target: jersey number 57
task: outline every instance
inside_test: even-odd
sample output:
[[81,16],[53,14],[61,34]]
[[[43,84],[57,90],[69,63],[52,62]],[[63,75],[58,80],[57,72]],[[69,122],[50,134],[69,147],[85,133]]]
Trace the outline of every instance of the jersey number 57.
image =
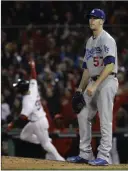
[[94,66],[96,67],[101,66],[103,66],[103,57],[101,57],[95,56],[97,57],[93,57]]

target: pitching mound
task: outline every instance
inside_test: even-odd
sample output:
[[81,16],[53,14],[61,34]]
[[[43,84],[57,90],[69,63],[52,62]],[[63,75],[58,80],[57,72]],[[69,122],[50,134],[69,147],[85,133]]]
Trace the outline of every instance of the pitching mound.
[[53,170],[60,169],[85,169],[83,170],[90,169],[103,169],[101,170],[108,169],[112,169],[116,170],[119,169],[123,170],[124,169],[128,169],[128,165],[113,165],[105,167],[93,167],[86,164],[74,164],[66,162],[62,162],[46,160],[36,159],[30,158],[26,158],[14,157],[2,156],[1,160],[2,162],[2,169],[15,169],[13,170],[22,169],[32,169],[30,170],[37,169],[55,169]]

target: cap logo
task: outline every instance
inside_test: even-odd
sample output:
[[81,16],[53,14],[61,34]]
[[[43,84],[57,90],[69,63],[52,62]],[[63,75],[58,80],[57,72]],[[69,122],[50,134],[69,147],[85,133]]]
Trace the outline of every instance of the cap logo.
[[95,11],[94,10],[90,13],[94,13]]

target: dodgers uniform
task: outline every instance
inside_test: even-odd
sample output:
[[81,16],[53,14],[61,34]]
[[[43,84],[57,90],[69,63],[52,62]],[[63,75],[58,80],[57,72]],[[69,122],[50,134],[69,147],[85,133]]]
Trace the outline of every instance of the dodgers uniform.
[[98,153],[97,158],[101,158],[109,162],[109,154],[112,147],[112,127],[113,105],[113,101],[118,89],[118,81],[116,77],[117,69],[118,71],[117,54],[117,48],[116,43],[113,37],[108,33],[104,30],[103,30],[98,37],[94,38],[92,35],[88,40],[86,45],[85,58],[84,56],[83,68],[88,69],[90,78],[88,84],[89,85],[94,83],[98,77],[105,67],[105,66],[107,62],[107,56],[111,56],[115,58],[115,62],[114,68],[112,72],[99,86],[92,96],[88,96],[87,93],[87,88],[84,93],[84,98],[86,102],[86,105],[79,114],[78,116],[78,120],[80,131],[80,154],[79,156],[85,159],[90,160],[91,160],[93,156],[91,144],[91,121],[95,115],[97,111],[99,112],[100,122],[101,134],[102,136],[100,144],[98,148]]

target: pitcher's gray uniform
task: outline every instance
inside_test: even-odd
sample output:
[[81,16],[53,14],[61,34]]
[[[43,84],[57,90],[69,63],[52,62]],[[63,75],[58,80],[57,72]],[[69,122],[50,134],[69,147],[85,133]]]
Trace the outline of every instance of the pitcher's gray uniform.
[[29,89],[28,94],[24,95],[23,98],[22,105],[22,109],[21,114],[23,114],[28,117],[29,122],[30,121],[23,129],[20,135],[20,137],[22,140],[37,144],[41,144],[42,147],[47,151],[47,155],[46,156],[50,158],[46,158],[56,160],[65,161],[63,157],[61,157],[53,145],[52,146],[51,140],[49,137],[48,131],[49,125],[47,120],[45,111],[43,109],[42,105],[40,101],[40,97],[39,95],[37,82],[35,79],[31,79],[29,85]]
[[93,77],[97,75],[100,75],[101,71],[104,69],[105,57],[107,56],[111,56],[115,57],[115,65],[113,70],[113,74],[109,75],[100,85],[93,95],[92,96],[88,96],[86,91],[85,89],[84,96],[86,102],[86,106],[83,109],[78,116],[79,127],[80,133],[80,157],[90,160],[92,158],[91,137],[91,120],[95,115],[98,110],[100,119],[101,135],[102,133],[101,143],[99,147],[98,148],[98,154],[97,158],[101,158],[107,160],[105,161],[109,161],[109,153],[112,147],[112,119],[113,101],[118,88],[118,81],[114,73],[117,73],[117,49],[115,40],[104,30],[103,30],[100,35],[96,38],[90,37],[86,45],[86,49],[83,66],[84,69],[84,67],[88,69],[90,77],[89,82],[88,85],[92,84],[95,82],[94,81],[91,77]]

